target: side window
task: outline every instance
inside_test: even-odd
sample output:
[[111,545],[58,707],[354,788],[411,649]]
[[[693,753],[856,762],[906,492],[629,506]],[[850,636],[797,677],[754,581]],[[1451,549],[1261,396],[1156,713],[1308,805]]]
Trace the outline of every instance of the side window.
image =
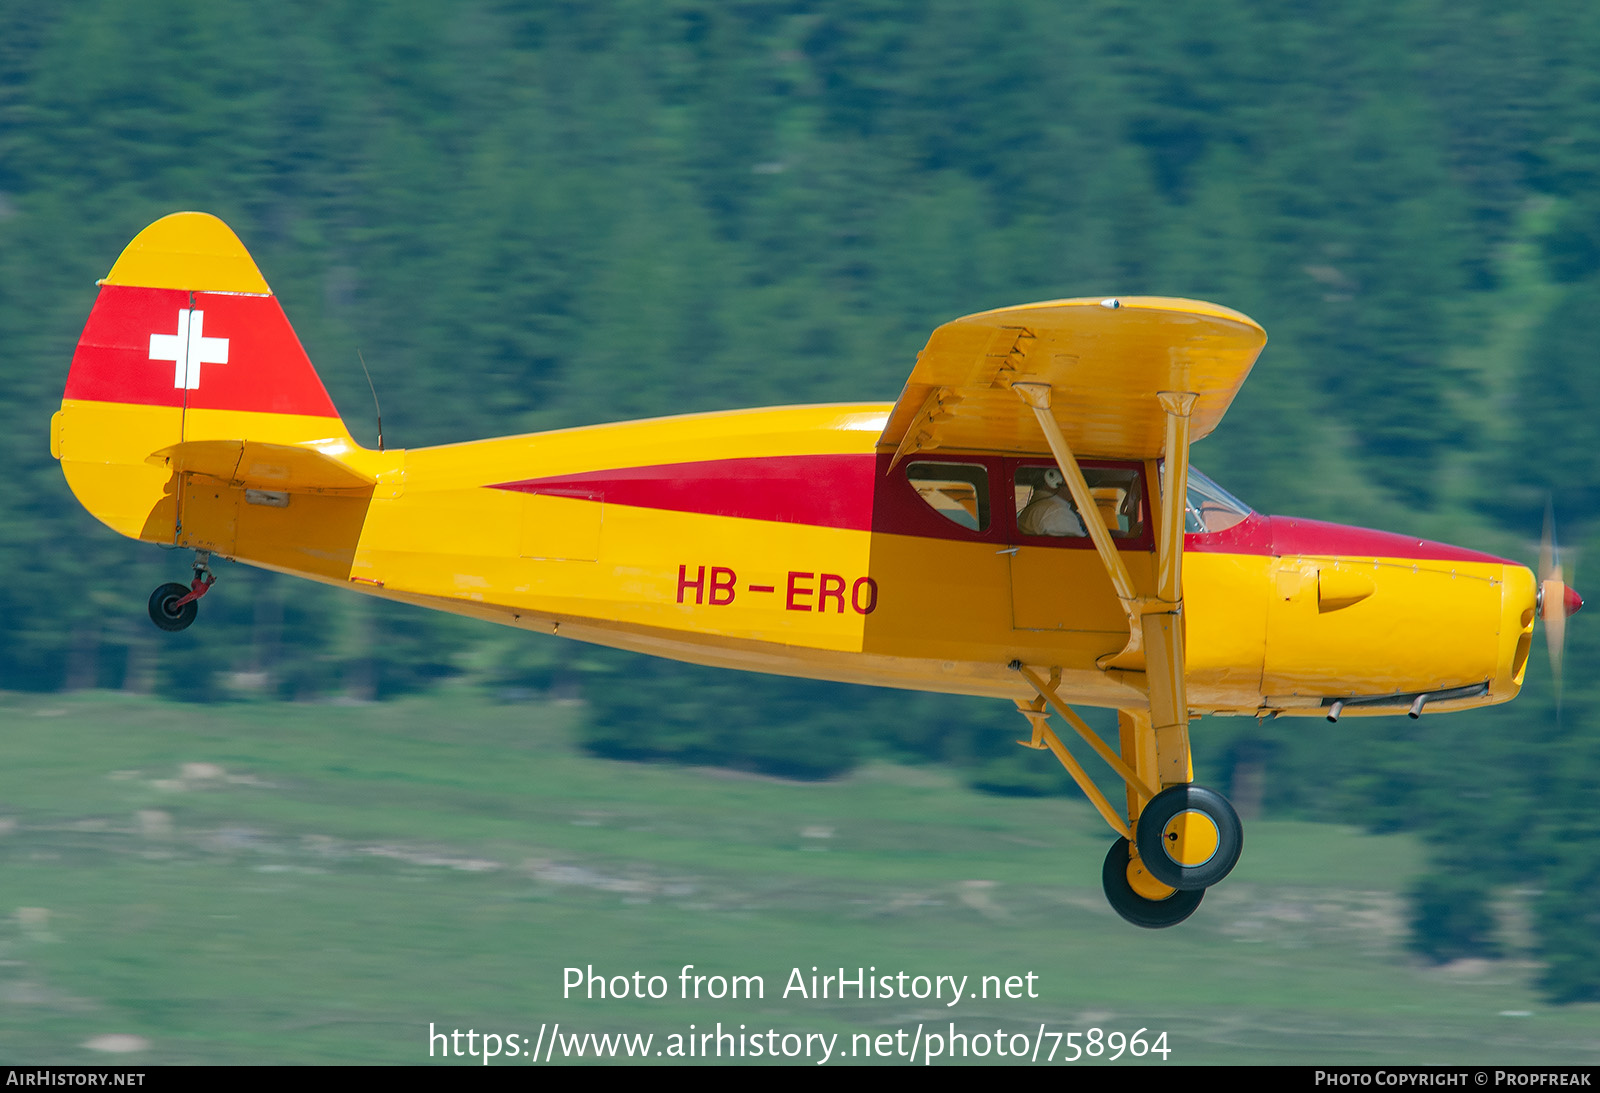
[[988,530],[990,522],[989,490],[987,469],[982,464],[972,464],[921,461],[909,463],[905,475],[922,501],[944,518],[966,529],[981,532]]
[[[1063,538],[1087,538],[1088,533],[1059,468],[1052,465],[1018,466],[1014,478],[1017,530],[1023,535]],[[1083,473],[1096,509],[1093,518],[1102,521],[1114,539],[1137,539],[1143,534],[1145,524],[1141,472],[1132,468],[1100,468],[1084,467]]]

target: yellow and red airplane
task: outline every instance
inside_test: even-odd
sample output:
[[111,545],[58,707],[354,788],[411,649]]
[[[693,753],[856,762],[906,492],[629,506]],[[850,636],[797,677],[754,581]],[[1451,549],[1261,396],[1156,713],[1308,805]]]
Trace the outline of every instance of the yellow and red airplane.
[[[1198,715],[1338,717],[1459,710],[1511,700],[1524,680],[1536,614],[1556,633],[1582,602],[1554,570],[1543,582],[1517,562],[1408,536],[1255,513],[1189,465],[1190,444],[1215,429],[1266,342],[1262,328],[1241,313],[1203,302],[1167,298],[1071,299],[1006,308],[957,319],[934,330],[897,403],[788,407],[672,417],[409,450],[368,450],[352,440],[271,290],[237,236],[216,217],[187,211],[156,221],[130,243],[104,280],[76,351],[50,443],[78,500],[99,520],[131,538],[195,550],[194,582],[157,588],[149,613],[167,631],[189,626],[211,581],[211,555],[495,622],[698,663],[790,675],[1013,700],[1032,727],[1026,746],[1052,750],[1118,836],[1101,871],[1110,904],[1131,923],[1154,928],[1182,922],[1239,859],[1240,821],[1223,795],[1193,783],[1188,724]],[[1107,799],[1049,725],[1052,712],[1079,733],[1127,786],[1121,808]],[[1118,748],[1105,743],[1068,704],[1117,709]]]

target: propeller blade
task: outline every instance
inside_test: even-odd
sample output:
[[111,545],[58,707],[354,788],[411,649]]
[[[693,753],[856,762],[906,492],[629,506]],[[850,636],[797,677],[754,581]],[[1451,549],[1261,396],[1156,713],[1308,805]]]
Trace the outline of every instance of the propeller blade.
[[1556,543],[1552,500],[1548,499],[1539,555],[1539,614],[1543,621],[1556,696],[1558,715],[1561,707],[1562,685],[1562,666],[1567,619],[1583,607],[1583,598],[1565,582],[1559,547]]
[[1550,578],[1555,561],[1554,546],[1554,533],[1553,500],[1547,497],[1547,504],[1543,529],[1540,543],[1538,567],[1538,578],[1542,586]]
[[1567,587],[1560,581],[1560,569],[1558,565],[1552,579],[1544,582],[1544,625],[1558,707],[1560,703],[1562,680],[1562,662],[1568,613],[1566,599]]

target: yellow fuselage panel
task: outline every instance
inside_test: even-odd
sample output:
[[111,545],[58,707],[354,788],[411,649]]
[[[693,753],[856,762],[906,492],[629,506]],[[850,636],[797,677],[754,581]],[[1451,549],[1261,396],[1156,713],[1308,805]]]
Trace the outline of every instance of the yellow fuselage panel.
[[780,456],[850,455],[871,453],[891,407],[887,404],[841,404],[695,414],[617,423],[411,450],[406,470],[407,489],[425,491],[454,487],[475,488],[488,483],[644,466]]
[[[1230,709],[1259,708],[1267,633],[1268,579],[1273,559],[1268,555],[1191,552],[1184,555],[1183,573],[1188,691],[1192,704],[1199,708]],[[1258,707],[1247,707],[1252,700]]]
[[[1480,563],[1406,563],[1395,560],[1290,556],[1274,560],[1263,689],[1270,695],[1337,694],[1359,659],[1359,672],[1372,690],[1429,690],[1464,686],[1491,677],[1498,643],[1503,566]],[[1319,602],[1319,575],[1330,569],[1360,569],[1370,581],[1374,592],[1351,604]]]
[[[1327,695],[1432,692],[1490,684],[1484,701],[1507,701],[1520,687],[1532,628],[1535,591],[1533,576],[1524,566],[1490,561],[1287,555],[1272,559],[1265,583],[1269,590],[1267,639],[1262,690],[1270,706],[1297,706],[1316,702]],[[1365,593],[1356,598],[1326,595],[1329,589]],[[1351,680],[1360,680],[1359,690],[1351,690]]]

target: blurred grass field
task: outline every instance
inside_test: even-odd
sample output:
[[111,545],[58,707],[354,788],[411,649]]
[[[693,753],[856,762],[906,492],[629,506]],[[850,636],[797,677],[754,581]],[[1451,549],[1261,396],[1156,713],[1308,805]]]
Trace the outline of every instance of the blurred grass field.
[[[955,1020],[959,1029],[1166,1029],[1174,1063],[1572,1063],[1600,1061],[1600,1006],[1549,1007],[1529,988],[1534,965],[1520,958],[1428,968],[1406,952],[1403,892],[1423,863],[1415,841],[1320,825],[1263,821],[1248,825],[1243,862],[1185,926],[1158,934],[1127,927],[1103,902],[1098,872],[1111,836],[1082,800],[996,798],[969,791],[942,768],[871,765],[840,781],[807,785],[710,770],[611,762],[585,756],[569,742],[576,706],[494,705],[465,694],[370,705],[178,705],[102,692],[68,696],[0,695],[0,1058],[6,1063],[425,1063],[428,1025],[533,1036],[544,1021],[572,1031],[687,1032],[688,1025],[871,1034]],[[791,967],[972,976],[1037,973],[1040,998],[1011,1001],[811,1001],[780,997]],[[673,986],[667,1001],[562,999],[562,968],[591,965],[604,974],[663,974]],[[676,999],[679,967],[765,977],[766,998],[745,1002]],[[111,1035],[142,1048],[115,1055],[85,1045]],[[1520,896],[1508,893],[1504,910],[1514,954]]]

